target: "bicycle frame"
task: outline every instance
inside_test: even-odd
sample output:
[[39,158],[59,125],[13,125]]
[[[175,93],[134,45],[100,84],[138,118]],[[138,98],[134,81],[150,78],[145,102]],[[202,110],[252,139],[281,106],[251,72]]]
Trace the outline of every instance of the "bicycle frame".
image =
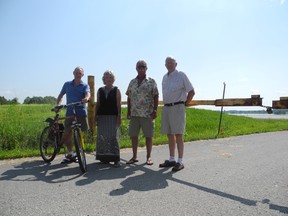
[[[56,112],[55,118],[53,119],[57,120],[53,122],[57,123],[55,122],[59,123],[59,120],[63,120],[67,119],[72,118],[74,119],[71,125],[71,128],[72,132],[77,128],[79,128],[81,134],[81,138],[82,148],[84,148],[84,140],[82,134],[81,125],[82,124],[78,122],[77,117],[75,113],[75,107],[84,104],[81,102],[77,102],[73,103],[69,103],[71,104],[57,106],[50,110]],[[73,115],[59,118],[59,114],[58,113],[61,109],[69,107],[72,106],[73,108]]]
[[[46,127],[45,127],[41,135],[40,142],[40,152],[42,157],[45,162],[51,162],[59,152],[63,142],[60,140],[64,139],[65,142],[67,133],[64,133],[64,126],[62,122],[59,121],[63,120],[73,118],[71,126],[71,132],[74,139],[74,144],[80,168],[82,172],[86,172],[87,168],[86,159],[84,149],[84,141],[81,128],[81,123],[78,123],[77,118],[75,114],[75,107],[79,105],[83,105],[82,102],[78,102],[74,103],[69,103],[71,104],[56,106],[50,110],[56,112],[54,118],[48,118],[44,121],[50,124]],[[69,116],[65,117],[59,117],[59,111],[70,106],[72,106],[74,115]],[[54,147],[54,151],[49,153],[48,148],[53,149]],[[51,134],[49,134],[53,132],[53,138]],[[64,134],[64,137],[61,136]],[[66,150],[65,153],[66,156]]]
[[60,143],[62,136],[64,132],[64,126],[62,122],[58,122],[61,120],[63,120],[66,118],[59,118],[59,114],[57,112],[54,118],[55,119],[49,118],[48,118],[44,121],[50,124],[49,125],[49,126],[54,129],[54,133],[56,138],[57,138],[56,142],[58,149],[61,146]]

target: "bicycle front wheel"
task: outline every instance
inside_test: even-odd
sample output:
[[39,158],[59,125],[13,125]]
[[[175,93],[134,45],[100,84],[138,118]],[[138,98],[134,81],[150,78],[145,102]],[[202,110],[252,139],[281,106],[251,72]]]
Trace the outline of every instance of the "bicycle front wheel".
[[57,153],[57,146],[56,142],[57,142],[53,127],[48,126],[44,128],[41,134],[40,141],[40,146],[39,144],[40,149],[40,153],[43,160],[48,163],[54,160],[55,157]]
[[83,138],[81,132],[79,128],[75,128],[73,133],[74,135],[74,140],[75,150],[78,158],[78,162],[80,167],[80,169],[84,174],[87,170],[87,166],[85,154],[84,149],[84,143]]

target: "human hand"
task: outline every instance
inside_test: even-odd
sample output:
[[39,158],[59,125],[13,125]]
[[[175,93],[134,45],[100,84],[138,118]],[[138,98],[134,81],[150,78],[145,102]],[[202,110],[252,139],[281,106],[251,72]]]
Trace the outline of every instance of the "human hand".
[[53,111],[56,113],[58,113],[62,107],[63,106],[58,105],[54,107],[50,110]]
[[83,104],[86,103],[90,102],[89,101],[87,98],[83,98],[81,101]]
[[131,119],[131,115],[129,114],[127,114],[127,119]]
[[153,120],[157,117],[157,110],[153,110],[153,111],[150,115]]
[[121,116],[117,116],[117,120],[116,125],[118,127],[120,127],[122,120],[121,121]]

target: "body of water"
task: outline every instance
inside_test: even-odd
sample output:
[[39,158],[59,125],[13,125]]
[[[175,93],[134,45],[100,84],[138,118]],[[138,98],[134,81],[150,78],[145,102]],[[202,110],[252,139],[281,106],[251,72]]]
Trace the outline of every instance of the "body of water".
[[252,118],[263,119],[288,119],[288,115],[287,114],[283,115],[273,114],[230,114],[232,115],[236,115],[248,117]]

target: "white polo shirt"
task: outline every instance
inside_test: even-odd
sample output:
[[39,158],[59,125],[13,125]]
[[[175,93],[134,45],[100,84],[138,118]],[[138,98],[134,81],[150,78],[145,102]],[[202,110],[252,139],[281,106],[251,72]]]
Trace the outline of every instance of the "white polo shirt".
[[162,85],[163,103],[165,104],[169,103],[173,103],[181,101],[186,101],[188,92],[194,89],[193,85],[191,83],[185,73],[180,71],[174,70],[176,71],[174,71],[168,75],[168,73],[165,74],[162,80]]

